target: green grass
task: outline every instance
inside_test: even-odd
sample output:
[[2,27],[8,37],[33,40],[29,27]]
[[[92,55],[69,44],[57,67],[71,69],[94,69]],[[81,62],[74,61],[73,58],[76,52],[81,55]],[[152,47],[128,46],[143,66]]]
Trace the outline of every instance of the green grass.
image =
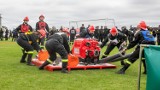
[[[119,75],[114,72],[118,71],[121,67],[120,62],[112,63],[118,66],[117,67],[116,69],[108,69],[98,70],[100,69],[92,70],[73,70],[68,74],[63,74],[59,71],[55,71],[51,72],[45,70],[41,71],[35,66],[28,66],[24,64],[19,63],[21,56],[21,49],[15,42],[7,41],[0,41],[0,86],[1,90],[135,90],[137,89],[138,69],[138,62],[135,63],[127,70],[125,75]],[[141,90],[145,90],[146,79],[146,75],[142,75],[141,82]],[[111,52],[111,55],[117,53],[117,49],[115,49],[115,50]],[[104,47],[102,51],[103,53],[106,47]],[[129,51],[130,53],[133,49]]]

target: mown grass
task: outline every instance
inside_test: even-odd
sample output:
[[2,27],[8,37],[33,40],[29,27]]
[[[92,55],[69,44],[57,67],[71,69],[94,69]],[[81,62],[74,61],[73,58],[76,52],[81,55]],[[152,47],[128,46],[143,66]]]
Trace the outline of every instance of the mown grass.
[[[35,66],[28,66],[24,64],[19,63],[19,62],[21,55],[21,49],[15,42],[7,41],[0,41],[0,86],[1,90],[135,90],[137,89],[138,69],[138,62],[135,63],[127,70],[125,75],[119,75],[114,72],[118,71],[121,67],[120,62],[112,63],[118,66],[117,67],[116,69],[108,69],[98,70],[100,69],[92,70],[73,70],[68,74],[63,74],[59,71],[50,72],[45,70],[41,71]],[[145,90],[146,79],[146,75],[142,75],[141,82],[141,90]],[[111,56],[112,55],[117,53],[117,49],[113,49],[115,50],[111,52]],[[103,53],[106,47],[104,47],[102,51]],[[129,52],[133,51],[133,49],[131,49]]]

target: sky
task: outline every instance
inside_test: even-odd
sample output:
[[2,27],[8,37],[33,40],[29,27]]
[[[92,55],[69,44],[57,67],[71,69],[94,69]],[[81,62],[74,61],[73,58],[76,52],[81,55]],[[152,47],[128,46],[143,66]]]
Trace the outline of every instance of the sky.
[[6,26],[10,29],[12,29],[18,27],[21,23],[22,25],[24,17],[28,16],[29,18],[29,23],[34,29],[36,23],[39,19],[39,17],[42,13],[45,17],[44,21],[48,23],[49,27],[56,26],[56,28],[60,28],[60,26],[69,27],[73,26],[77,27],[76,23],[70,23],[70,26],[69,23],[71,21],[88,20],[101,19],[107,19],[106,21],[102,21],[82,22],[77,22],[79,28],[83,22],[87,27],[89,23],[90,24],[96,26],[102,26],[106,25],[109,27],[115,26],[114,25],[112,20],[116,21],[115,22],[115,24],[119,29],[121,26],[125,26],[129,27],[130,25],[137,26],[138,23],[143,20],[144,21],[150,26],[158,26],[160,23],[160,11],[159,13],[160,7],[160,0],[0,0],[0,13],[2,17],[2,26]]

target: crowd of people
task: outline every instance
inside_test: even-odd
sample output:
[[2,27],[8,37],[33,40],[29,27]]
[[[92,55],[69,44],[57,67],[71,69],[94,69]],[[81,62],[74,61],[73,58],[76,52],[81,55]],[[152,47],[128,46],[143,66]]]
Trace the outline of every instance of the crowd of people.
[[[0,32],[0,40],[4,40],[3,39],[5,35],[6,40],[8,40],[8,37],[12,37],[12,41],[16,41],[19,46],[22,47],[22,56],[20,62],[21,63],[26,63],[27,61],[27,65],[32,66],[34,65],[31,62],[33,54],[34,49],[38,52],[40,52],[46,48],[46,49],[49,53],[50,57],[38,68],[41,70],[43,70],[45,66],[51,63],[56,60],[56,53],[57,53],[61,56],[62,60],[62,73],[67,73],[67,69],[66,71],[68,60],[68,54],[70,54],[70,51],[69,42],[73,43],[75,38],[93,38],[102,43],[100,46],[102,48],[107,45],[106,51],[104,53],[101,58],[106,58],[114,48],[115,47],[116,47],[121,51],[120,47],[123,43],[123,45],[128,45],[126,49],[124,51],[129,49],[132,48],[137,45],[136,49],[126,61],[122,61],[121,64],[123,67],[116,73],[120,74],[124,74],[128,67],[138,59],[139,55],[140,44],[148,44],[153,45],[157,44],[160,45],[160,25],[158,28],[154,28],[147,26],[147,24],[143,21],[140,22],[137,26],[138,27],[133,27],[131,26],[128,30],[126,26],[121,27],[121,29],[115,26],[110,29],[106,26],[100,26],[102,27],[90,25],[89,24],[87,28],[83,23],[82,25],[79,29],[75,29],[75,27],[72,27],[69,31],[69,28],[65,28],[61,27],[60,29],[56,29],[55,25],[51,28],[49,28],[48,24],[44,21],[45,17],[44,15],[39,15],[39,20],[36,24],[36,26],[35,30],[28,24],[29,20],[28,16],[23,19],[23,23],[21,24],[11,32],[6,27],[5,34],[4,36],[4,31],[1,27]],[[145,61],[144,59],[143,61],[144,67],[145,68],[146,68]],[[144,74],[148,73],[147,72],[146,69],[144,69]],[[155,40],[156,38],[157,42],[156,44]],[[27,60],[25,60],[26,58],[27,56]]]

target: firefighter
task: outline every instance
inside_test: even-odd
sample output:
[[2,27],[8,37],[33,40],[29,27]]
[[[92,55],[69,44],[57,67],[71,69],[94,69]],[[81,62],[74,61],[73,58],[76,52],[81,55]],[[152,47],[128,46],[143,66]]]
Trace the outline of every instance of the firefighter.
[[[44,21],[45,18],[44,15],[40,15],[39,18],[39,20],[36,24],[36,31],[39,30],[44,30],[46,33],[47,38],[48,37],[49,29],[49,27],[47,23],[45,22]],[[41,38],[39,40],[40,47],[43,49],[44,47],[45,37]]]
[[83,31],[80,33],[80,37],[83,38],[92,38],[94,35],[94,30],[95,32],[94,26],[91,25],[88,29],[88,31]]
[[20,33],[25,33],[31,31],[32,32],[33,31],[32,27],[28,24],[29,20],[29,19],[30,18],[26,17],[22,20],[24,21],[23,24],[19,25],[15,30]]
[[70,28],[70,42],[72,42],[73,44],[76,34],[76,28],[75,30],[73,26],[71,30]]
[[49,36],[54,34],[55,32],[59,32],[58,31],[55,26],[52,26],[52,30],[51,28]]
[[68,55],[70,52],[70,48],[67,40],[67,36],[66,33],[62,32],[58,32],[50,36],[49,37],[45,45],[46,48],[50,56],[39,68],[39,70],[43,70],[46,65],[50,64],[55,61],[57,57],[56,54],[57,53],[61,56],[62,60],[62,68],[61,72],[63,73],[67,73],[69,72],[65,69],[67,69],[68,59]]
[[[139,57],[140,48],[140,44],[144,44],[155,45],[155,41],[153,35],[152,36],[148,30],[147,31],[147,26],[145,22],[143,21],[141,21],[138,26],[139,26],[140,30],[137,30],[136,34],[135,32],[134,40],[130,43],[129,44],[125,50],[127,50],[133,48],[136,44],[137,46],[135,49],[135,50],[128,59],[128,60],[125,61],[125,65],[116,73],[121,74],[125,74],[125,72],[131,64],[135,62]],[[146,68],[145,59],[142,59],[143,65],[144,66],[144,70],[143,74],[146,74],[147,73]],[[143,54],[142,56],[144,56]]]
[[122,33],[126,35],[128,39],[129,43],[133,40],[134,34],[134,33],[126,28],[126,26],[124,26],[120,29],[122,29]]
[[37,39],[42,36],[43,36],[45,32],[43,30],[39,30],[38,32],[23,33],[20,34],[17,40],[18,45],[22,47],[23,48],[22,51],[23,54],[21,59],[20,62],[20,63],[24,63],[26,62],[25,58],[27,57],[28,54],[27,62],[27,65],[32,66],[34,65],[31,63],[31,62],[33,54],[33,52],[34,48],[37,52],[40,51],[40,48],[37,42]]
[[114,48],[116,46],[120,49],[118,50],[122,50],[123,49],[119,47],[121,47],[121,45],[126,45],[126,43],[127,37],[123,34],[119,32],[118,31],[116,27],[113,27],[110,31],[110,32],[106,38],[105,36],[105,39],[100,46],[102,48],[105,46],[108,41],[109,41],[109,43],[106,50],[102,56],[102,58],[106,58],[109,54]]

